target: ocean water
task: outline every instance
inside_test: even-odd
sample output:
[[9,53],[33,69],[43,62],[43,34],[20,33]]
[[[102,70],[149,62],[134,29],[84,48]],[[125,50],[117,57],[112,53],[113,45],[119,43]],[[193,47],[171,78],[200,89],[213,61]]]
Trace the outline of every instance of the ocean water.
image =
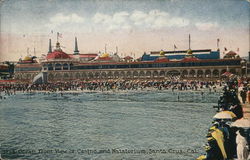
[[185,160],[194,159],[204,153],[203,145],[205,144],[205,137],[215,111],[212,106],[217,102],[219,93],[206,93],[202,96],[199,92],[189,92],[173,93],[169,91],[130,91],[128,92],[123,91],[119,92],[102,92],[66,93],[62,95],[58,93],[47,94],[41,93],[30,94],[18,93],[0,101],[0,148],[2,159],[58,160],[80,159],[115,160],[122,159],[127,160],[148,159]]

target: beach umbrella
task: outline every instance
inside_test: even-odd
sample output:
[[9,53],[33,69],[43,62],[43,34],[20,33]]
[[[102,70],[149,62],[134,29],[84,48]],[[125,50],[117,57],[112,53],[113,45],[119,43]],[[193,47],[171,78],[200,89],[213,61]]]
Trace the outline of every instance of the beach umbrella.
[[233,117],[230,113],[223,111],[222,111],[218,113],[212,118],[215,119],[232,119]]
[[223,76],[228,77],[232,75],[233,74],[229,72],[225,72],[220,76]]
[[237,116],[231,111],[225,110],[227,111],[220,111],[224,113],[230,114],[232,118],[237,118]]
[[250,128],[250,119],[240,118],[242,119],[239,119],[232,123],[231,126],[233,126],[243,128]]

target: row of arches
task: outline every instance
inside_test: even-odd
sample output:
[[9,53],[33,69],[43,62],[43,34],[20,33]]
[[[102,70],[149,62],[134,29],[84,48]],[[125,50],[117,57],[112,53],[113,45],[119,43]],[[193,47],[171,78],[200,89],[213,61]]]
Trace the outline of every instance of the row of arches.
[[20,80],[33,80],[33,79],[37,73],[29,73],[25,74],[17,74],[15,75],[15,79]]
[[[71,79],[134,79],[153,78],[153,79],[169,77],[174,76],[179,76],[185,78],[220,78],[220,76],[228,70],[224,69],[220,70],[216,69],[210,70],[209,69],[205,70],[189,69],[191,70],[145,70],[125,71],[95,71],[75,72],[59,72],[49,73],[48,78],[50,80],[59,80],[66,79],[64,80]],[[230,72],[235,73],[236,73],[236,69],[231,69]]]
[[51,70],[49,71],[56,70],[70,70],[72,68],[73,64],[71,63],[49,63],[47,64],[43,64],[42,69],[43,70]]

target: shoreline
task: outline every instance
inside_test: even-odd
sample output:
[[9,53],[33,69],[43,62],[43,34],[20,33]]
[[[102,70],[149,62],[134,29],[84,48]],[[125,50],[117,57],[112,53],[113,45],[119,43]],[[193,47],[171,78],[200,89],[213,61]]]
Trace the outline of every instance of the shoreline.
[[[15,91],[15,93],[90,93],[88,92],[97,93],[115,93],[132,92],[145,92],[158,91],[159,93],[162,92],[182,93],[188,93],[186,92],[194,93],[201,92],[208,93],[206,92],[214,93],[220,93],[222,88],[221,86],[221,88],[217,88],[216,92],[214,90],[208,91],[210,90],[206,88],[204,89],[190,90],[192,89],[186,90],[180,90],[176,89],[173,91],[172,92],[171,88],[167,89],[164,89],[160,90],[156,88],[152,88],[136,89],[128,90],[130,89],[122,90],[124,89],[119,89],[101,90],[90,90],[86,89],[80,90],[82,89],[70,90],[55,91],[45,90],[40,90],[22,91]],[[5,91],[1,91],[0,93],[2,93]],[[13,93],[12,91],[11,93]]]

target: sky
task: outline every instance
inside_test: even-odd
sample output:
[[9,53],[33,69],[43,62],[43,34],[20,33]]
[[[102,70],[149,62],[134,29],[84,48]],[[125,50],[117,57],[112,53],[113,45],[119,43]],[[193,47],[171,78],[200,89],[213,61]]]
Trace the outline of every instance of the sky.
[[94,53],[103,52],[106,44],[108,53],[114,53],[117,45],[118,53],[121,57],[126,55],[139,57],[145,52],[164,50],[169,51],[174,49],[174,45],[180,50],[188,49],[188,35],[191,34],[191,49],[217,49],[217,39],[221,39],[219,46],[222,53],[225,47],[229,50],[238,51],[241,56],[247,56],[249,51],[250,13],[250,4],[249,0],[73,0],[0,0],[0,61],[9,60],[16,60],[29,54],[40,56],[48,53],[48,40],[52,39],[53,46],[56,42],[57,31],[62,35],[59,39],[63,50],[67,53],[72,54],[74,50],[74,37],[78,37],[78,47],[81,53]]

